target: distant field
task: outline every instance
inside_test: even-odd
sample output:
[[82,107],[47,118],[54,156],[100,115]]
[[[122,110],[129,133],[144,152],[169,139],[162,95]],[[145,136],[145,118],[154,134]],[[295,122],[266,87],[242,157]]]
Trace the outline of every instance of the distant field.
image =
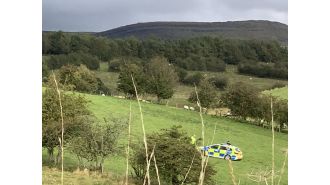
[[277,88],[270,90],[264,91],[263,93],[272,95],[278,97],[282,99],[284,99],[288,100],[288,86],[281,88]]
[[[254,170],[263,170],[270,169],[271,165],[271,143],[272,139],[270,130],[224,118],[208,116],[205,115],[205,135],[206,133],[205,143],[210,144],[213,133],[214,126],[216,125],[216,129],[214,143],[220,143],[229,140],[236,146],[240,147],[243,152],[244,158],[242,161],[237,161],[233,162],[234,170],[237,180],[239,179],[241,185],[257,184],[247,178],[247,174]],[[168,128],[174,125],[182,125],[184,130],[190,135],[195,134],[199,138],[201,134],[201,125],[198,112],[184,110],[160,105],[143,103],[142,107],[144,115],[145,127],[147,133],[158,131],[162,128]],[[133,111],[132,128],[132,136],[133,142],[142,141],[142,131],[137,102],[132,100],[119,99],[112,97],[93,95],[85,95],[91,102],[88,108],[101,120],[105,117],[114,117],[127,119],[129,112],[129,105],[131,102]],[[120,177],[124,175],[126,166],[125,168],[124,148],[126,144],[126,131],[123,129],[123,135],[120,141],[120,145],[123,151],[120,155],[110,157],[105,163],[105,168],[106,172],[111,174],[116,177]],[[209,162],[216,169],[217,173],[214,177],[218,184],[231,184],[227,161],[220,159],[210,158]],[[287,149],[288,145],[288,138],[287,134],[279,133],[275,133],[275,158],[276,172],[280,171],[284,157],[283,150]],[[65,150],[65,170],[74,170],[77,163],[76,158]],[[286,185],[288,176],[287,167],[280,183]],[[50,173],[48,170],[43,170],[43,180],[50,176],[57,172]],[[97,182],[87,179],[85,184],[94,184]],[[45,149],[43,152],[43,160],[47,159]],[[71,178],[66,173],[65,178]],[[52,178],[60,178],[58,176]]]

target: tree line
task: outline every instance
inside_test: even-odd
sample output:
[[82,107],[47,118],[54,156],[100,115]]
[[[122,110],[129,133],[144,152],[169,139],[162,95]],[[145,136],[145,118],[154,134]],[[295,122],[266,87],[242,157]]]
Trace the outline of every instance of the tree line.
[[[99,37],[89,34],[82,35],[74,34],[66,34],[60,31],[58,32],[47,32],[43,33],[43,42],[42,53],[45,55],[56,55],[48,61],[48,68],[53,69],[59,68],[63,65],[69,63],[76,65],[77,61],[81,60],[80,64],[84,64],[91,69],[97,69],[99,61],[109,61],[114,58],[129,57],[134,57],[144,60],[148,60],[156,56],[161,56],[166,57],[171,64],[187,70],[202,71],[214,71],[218,72],[225,71],[225,64],[232,64],[237,65],[243,63],[248,63],[251,68],[257,68],[253,71],[249,70],[244,70],[238,71],[246,74],[259,75],[255,71],[260,71],[261,64],[273,64],[266,68],[283,70],[287,74],[287,49],[286,47],[282,47],[278,42],[274,41],[247,40],[227,39],[219,37],[209,37],[209,36],[175,40],[168,40],[152,37],[142,40],[132,37],[121,39],[114,39]],[[266,72],[262,77],[281,78],[285,78],[285,75],[280,74],[274,75]],[[78,60],[78,55],[85,55]],[[280,64],[281,68],[277,68]],[[62,57],[58,59],[55,58]]]
[[[271,96],[262,94],[258,89],[251,85],[240,82],[235,83],[230,85],[226,87],[226,91],[221,94],[219,94],[214,84],[207,80],[202,80],[200,84],[197,87],[198,98],[202,107],[207,109],[212,108],[226,107],[230,109],[231,115],[234,118],[240,119],[245,121],[252,120],[252,123],[256,124],[256,125],[269,127],[271,122],[271,113],[270,108],[271,100],[273,103],[274,117],[274,121],[278,129],[282,130],[283,128],[288,126],[288,101],[284,100]],[[197,102],[196,92],[192,91],[190,96],[188,100],[193,103]]]

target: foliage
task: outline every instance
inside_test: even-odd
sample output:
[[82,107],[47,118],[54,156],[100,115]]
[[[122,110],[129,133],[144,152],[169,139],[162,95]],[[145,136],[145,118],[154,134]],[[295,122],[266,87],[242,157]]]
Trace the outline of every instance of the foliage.
[[[198,183],[200,170],[200,165],[201,157],[200,152],[196,150],[195,146],[190,143],[191,139],[183,130],[182,132],[181,126],[174,126],[168,129],[161,129],[161,132],[150,134],[147,137],[148,145],[149,152],[148,150],[149,158],[152,151],[153,147],[155,147],[154,152],[161,180],[165,184],[170,184],[177,185],[182,183],[190,165],[192,164],[189,174],[186,179],[184,183],[191,184]],[[134,153],[132,156],[131,161],[132,167],[137,178],[143,180],[145,175],[146,165],[145,156],[145,152],[144,148],[142,144],[134,145]],[[211,176],[215,174],[213,167],[209,164],[206,170],[205,176],[205,180],[206,184],[212,184]],[[156,182],[156,174],[154,165],[150,165],[150,174],[152,181]],[[193,157],[194,159],[193,164],[192,161]],[[152,159],[150,163],[153,163]]]
[[[217,101],[218,97],[217,92],[215,86],[206,80],[202,80],[197,89],[198,97],[199,101],[200,101],[201,107],[205,108],[209,108],[217,104],[219,102]],[[188,100],[189,101],[193,103],[195,103],[198,101],[197,98],[196,93],[197,92],[193,91],[190,96]]]
[[[242,70],[241,72],[245,74],[251,74],[259,76],[265,75],[259,68],[267,70],[267,76],[274,78],[287,78],[287,48],[281,46],[278,42],[274,41],[245,40],[229,39],[208,36],[174,40],[161,39],[152,37],[147,39],[140,40],[132,37],[121,39],[114,39],[101,37],[97,37],[93,35],[66,34],[62,32],[51,32],[47,33],[43,33],[43,54],[58,55],[63,55],[67,57],[52,58],[49,67],[51,69],[59,68],[63,65],[68,63],[77,65],[84,64],[91,69],[97,69],[99,62],[93,63],[98,60],[107,61],[115,57],[132,57],[142,59],[146,61],[156,56],[165,56],[171,64],[187,70],[210,71],[220,72],[225,70],[225,64],[240,64],[250,60],[249,65],[245,64],[241,66]],[[70,58],[70,53],[77,53],[85,56],[80,58],[76,56]],[[277,67],[271,68],[265,66],[264,63],[276,64]],[[244,71],[250,66],[259,70]],[[114,70],[119,63],[114,63],[110,69]],[[89,59],[84,59],[89,56]]]
[[110,72],[119,72],[120,70],[120,65],[124,63],[125,62],[123,62],[120,60],[114,60],[110,62],[109,61],[108,70]]
[[72,87],[72,90],[75,90],[81,92],[96,93],[97,91],[106,90],[102,85],[104,83],[100,83],[100,80],[97,79],[94,73],[95,72],[90,71],[86,66],[82,65],[79,66],[79,67],[71,65],[64,65],[66,66],[62,66],[60,70],[58,70],[57,75],[58,78],[60,83],[64,84],[64,85]]
[[[59,146],[59,139],[61,136],[61,118],[60,113],[59,98],[55,86],[54,81],[51,77],[48,82],[48,87],[43,94],[42,101],[42,146],[48,149],[49,156],[52,160],[54,149],[55,147]],[[84,96],[67,94],[62,92],[61,95],[61,100],[63,109],[64,129],[64,141],[71,138],[79,129],[79,125],[81,124],[84,117],[93,115],[88,109],[87,106],[88,101],[83,97]]]
[[122,65],[121,64],[118,80],[118,90],[130,96],[135,96],[135,91],[131,77],[133,76],[137,89],[138,93],[144,93],[145,91],[145,85],[146,81],[145,79],[145,75],[141,67],[133,63],[126,63]]
[[178,76],[179,80],[179,82],[183,83],[185,79],[188,74],[188,72],[184,69],[179,67],[175,67],[175,70]]
[[147,93],[156,95],[159,101],[162,99],[168,99],[172,97],[174,93],[174,88],[177,84],[178,80],[178,77],[172,65],[168,63],[166,58],[162,57],[154,57],[154,59],[153,57],[148,65],[147,63],[146,70],[146,74],[147,86],[146,91]]
[[221,99],[226,106],[231,110],[232,114],[243,117],[243,118],[252,117],[256,117],[258,114],[260,110],[258,109],[259,101],[258,103],[259,97],[259,93],[257,89],[250,85],[242,83],[243,82],[238,82],[228,87],[226,92],[222,95]]
[[187,85],[199,85],[199,84],[204,78],[204,76],[199,72],[196,73],[192,75],[187,76],[184,80],[183,83]]
[[89,68],[89,69],[94,70],[99,69],[100,63],[99,59],[96,57],[87,53],[84,53],[80,52],[78,53],[71,53],[67,55],[64,54],[60,55],[54,55],[50,56],[50,57],[47,64],[49,69],[58,69],[65,65],[71,64],[74,65],[78,66],[82,64]]
[[212,77],[207,80],[217,88],[221,90],[223,90],[227,87],[228,83],[228,78],[223,76],[215,76],[217,77]]
[[99,124],[101,123],[95,123],[95,121],[91,121],[90,123],[85,122],[84,126],[80,128],[82,128],[77,136],[71,139],[69,144],[69,148],[78,158],[81,164],[84,158],[90,163],[94,164],[94,170],[100,170],[103,174],[104,166],[104,160],[110,155],[114,153],[118,150],[117,145],[118,139],[122,130],[124,126],[124,122],[117,119],[113,119],[109,121],[105,119],[105,123]]
[[288,71],[287,67],[282,64],[278,63],[280,64],[264,63],[251,61],[247,61],[243,63],[240,63],[238,66],[238,72],[242,74],[247,74],[254,75],[260,77],[267,77],[272,78],[287,79],[288,77]]

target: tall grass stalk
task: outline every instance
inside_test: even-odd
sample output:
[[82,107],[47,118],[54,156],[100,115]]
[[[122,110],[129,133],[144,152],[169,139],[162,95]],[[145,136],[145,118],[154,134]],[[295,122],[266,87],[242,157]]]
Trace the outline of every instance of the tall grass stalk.
[[130,104],[129,120],[128,123],[128,142],[127,146],[126,159],[126,172],[125,181],[125,185],[128,185],[128,175],[129,161],[129,157],[130,141],[130,128],[132,113],[131,106],[131,102]]
[[159,185],[161,185],[160,180],[158,168],[156,160],[155,153],[153,156],[155,168],[156,169],[156,173],[158,182]]
[[[140,101],[139,99],[137,90],[136,85],[132,74],[131,76],[132,82],[134,87],[135,93],[139,108],[140,113],[141,123],[143,134],[143,138],[145,149],[146,161],[147,165],[149,164],[148,161],[149,163],[148,156],[148,149],[146,135],[145,131],[143,115],[141,106]],[[148,182],[149,185],[150,183],[149,168],[147,168],[146,174]],[[145,180],[144,183],[145,185]]]
[[274,122],[273,107],[273,101],[271,96],[271,117],[272,133],[272,171],[271,180],[271,184],[274,185],[274,181],[275,169],[275,154],[274,152],[275,148],[274,150],[275,146],[275,138],[274,134],[275,136],[274,129]]
[[182,185],[183,185],[190,171],[194,161],[196,153],[194,153],[194,155],[192,159],[191,163],[186,174],[185,175],[184,179],[181,184]]
[[[208,164],[209,156],[207,156],[206,159],[204,166],[203,173],[203,181],[205,176],[207,166]],[[215,134],[216,130],[216,124],[215,124],[213,132],[212,141],[211,139],[211,144],[213,144]]]
[[[203,145],[201,146],[204,146],[204,142],[205,138],[204,133],[205,125],[204,127],[204,122],[202,114],[202,109],[199,98],[196,85],[193,87],[195,87],[195,91],[197,100],[197,104],[199,108],[199,113],[201,120],[202,130],[201,128],[202,132],[202,143]],[[202,158],[201,163],[201,169],[199,179],[199,185],[203,185],[204,177],[205,174],[204,173],[205,157],[202,152],[201,155]]]
[[61,153],[61,184],[63,185],[64,181],[64,156],[63,158],[64,150],[63,146],[64,142],[64,125],[63,110],[61,98],[61,94],[59,88],[58,89],[58,84],[56,78],[56,77],[53,71],[52,72],[53,76],[57,92],[59,99],[60,110],[61,120],[61,137],[60,141]]
[[[149,172],[151,160],[153,158],[154,154],[154,152],[155,146],[154,146],[151,154],[149,160],[148,158],[147,166],[147,170],[145,170]],[[148,179],[148,175],[147,172],[144,179],[144,183],[142,184],[146,185],[145,184],[147,180],[149,185],[150,185],[150,179]]]
[[284,159],[280,173],[279,179],[277,185],[280,185],[281,178],[284,172],[284,168],[285,168],[288,155],[288,151],[285,151],[285,159]]
[[237,185],[236,180],[236,178],[234,174],[234,169],[233,168],[232,161],[230,160],[228,160],[228,164],[230,172],[229,170],[231,177],[231,178],[233,185]]

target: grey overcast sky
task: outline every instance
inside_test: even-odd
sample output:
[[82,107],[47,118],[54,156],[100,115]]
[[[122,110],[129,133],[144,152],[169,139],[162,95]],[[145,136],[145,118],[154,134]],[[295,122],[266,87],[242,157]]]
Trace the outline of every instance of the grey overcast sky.
[[66,31],[89,31],[94,32],[103,31],[121,26],[140,22],[163,21],[184,21],[215,22],[242,20],[267,20],[281,22],[287,24],[288,20],[288,4],[287,0],[43,0],[42,9],[43,31],[55,31],[59,30]]

